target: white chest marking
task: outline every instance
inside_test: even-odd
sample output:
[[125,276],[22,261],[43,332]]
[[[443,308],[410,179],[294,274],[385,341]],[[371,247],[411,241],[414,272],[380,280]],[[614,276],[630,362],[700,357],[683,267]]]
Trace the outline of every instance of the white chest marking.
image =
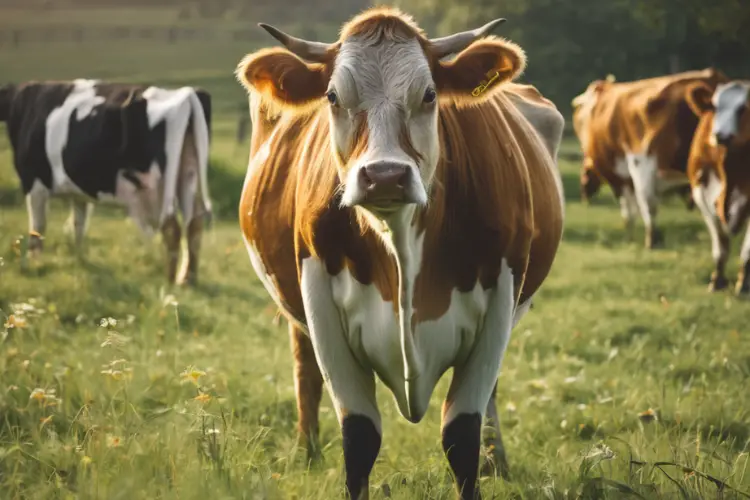
[[416,383],[409,396],[406,387],[406,378],[402,353],[400,324],[392,302],[385,302],[375,284],[362,285],[345,269],[331,279],[332,294],[345,334],[346,341],[358,361],[374,370],[393,393],[401,414],[406,417],[424,414],[437,381],[448,368],[459,363],[468,356],[488,308],[490,292],[486,291],[478,284],[472,291],[464,293],[453,290],[448,310],[439,318],[418,323],[415,330],[410,332],[421,369],[419,375],[412,381]]

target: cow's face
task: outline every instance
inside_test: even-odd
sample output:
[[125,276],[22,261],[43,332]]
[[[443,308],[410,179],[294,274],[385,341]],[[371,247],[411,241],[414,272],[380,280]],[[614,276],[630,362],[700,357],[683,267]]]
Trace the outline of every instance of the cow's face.
[[11,102],[15,93],[15,86],[10,84],[9,85],[1,86],[0,89],[0,122],[4,122],[8,120],[10,115]]
[[334,63],[334,69],[326,91],[328,101],[332,146],[339,159],[339,176],[344,188],[342,202],[346,206],[363,205],[375,211],[388,211],[407,203],[426,204],[430,185],[439,156],[437,85],[431,71],[429,60],[417,38],[379,41],[368,36],[352,36],[343,43]]
[[744,143],[750,140],[750,84],[737,81],[719,84],[713,92],[708,85],[699,82],[687,88],[687,101],[694,113],[703,118],[711,120],[711,135],[710,140],[713,145],[730,146],[734,144]]
[[599,191],[601,184],[599,177],[591,167],[584,165],[581,170],[580,181],[581,197],[584,202],[589,202],[593,197]]
[[715,111],[712,126],[712,133],[717,143],[724,145],[729,145],[734,142],[741,142],[750,140],[750,84],[739,82],[732,82],[718,85],[712,99],[712,104]]
[[[514,78],[525,67],[525,56],[520,48],[508,42],[496,39],[477,40],[500,22],[496,21],[476,30],[430,41],[409,18],[393,10],[376,13],[367,13],[344,26],[340,41],[331,45],[300,41],[266,26],[269,32],[297,54],[320,61],[316,64],[307,63],[286,49],[266,49],[245,58],[238,68],[238,75],[243,84],[284,107],[327,106],[332,150],[337,162],[343,206],[361,206],[381,215],[392,213],[409,204],[426,205],[440,155],[438,120],[440,103],[486,100],[496,84]],[[453,61],[441,61],[442,56],[458,53]]]

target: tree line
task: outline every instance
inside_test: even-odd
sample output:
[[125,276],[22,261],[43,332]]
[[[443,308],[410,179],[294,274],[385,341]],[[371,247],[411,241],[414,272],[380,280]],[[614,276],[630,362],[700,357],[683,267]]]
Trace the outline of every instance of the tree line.
[[613,75],[619,82],[714,66],[735,78],[750,78],[750,0],[503,0],[473,0],[465,3],[452,0],[397,0],[400,7],[412,13],[424,27],[439,35],[481,25],[499,16],[508,19],[495,33],[520,44],[528,54],[529,63],[523,79],[536,85],[566,113],[570,113],[570,99],[584,90],[590,81]]

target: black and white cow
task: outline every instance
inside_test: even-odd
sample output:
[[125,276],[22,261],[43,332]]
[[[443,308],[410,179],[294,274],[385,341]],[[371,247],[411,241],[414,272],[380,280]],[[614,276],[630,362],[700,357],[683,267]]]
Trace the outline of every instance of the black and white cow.
[[[67,228],[74,230],[77,247],[81,245],[89,216],[95,202],[113,202],[124,206],[144,235],[151,238],[158,229],[162,232],[168,256],[168,277],[171,282],[195,284],[204,217],[210,220],[211,208],[207,180],[211,117],[211,97],[203,90],[190,87],[167,89],[152,86],[106,83],[95,80],[79,79],[66,82],[31,82],[0,87],[0,121],[5,121],[14,155],[14,162],[27,203],[30,230],[29,247],[35,253],[41,252],[46,223],[47,202],[50,196],[70,198],[72,209]],[[188,255],[178,273],[182,227],[187,229]],[[183,225],[177,219],[178,206]]]

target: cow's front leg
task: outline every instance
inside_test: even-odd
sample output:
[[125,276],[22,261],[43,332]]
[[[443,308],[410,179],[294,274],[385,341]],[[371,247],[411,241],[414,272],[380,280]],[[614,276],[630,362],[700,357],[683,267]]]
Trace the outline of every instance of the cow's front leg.
[[36,180],[31,189],[26,195],[26,199],[29,222],[29,231],[28,250],[33,255],[38,255],[43,250],[43,240],[46,229],[46,220],[49,197],[49,191],[40,181]]
[[176,216],[173,215],[166,219],[161,229],[167,256],[167,278],[170,284],[176,282],[177,271],[180,254],[181,228]]
[[290,324],[290,343],[294,358],[294,382],[297,402],[298,416],[298,431],[300,439],[307,449],[307,458],[309,462],[318,461],[321,457],[319,439],[319,409],[322,393],[323,379],[315,357],[313,345],[308,335],[295,325]]
[[740,255],[740,270],[735,290],[736,294],[744,296],[750,295],[750,222],[749,220],[746,232],[743,242]]
[[663,235],[656,222],[659,199],[657,191],[657,171],[658,167],[657,160],[654,156],[646,154],[627,154],[627,166],[633,183],[635,195],[646,230],[645,247],[652,250],[663,245]]
[[509,468],[502,437],[496,403],[497,381],[496,381],[492,390],[485,414],[485,421],[482,431],[482,439],[485,450],[485,461],[481,470],[482,475],[489,476],[498,475],[507,481],[510,480]]
[[488,306],[488,311],[482,328],[477,334],[472,352],[464,364],[455,367],[452,382],[443,406],[442,435],[443,447],[456,480],[460,498],[473,500],[481,498],[477,483],[480,449],[482,416],[488,406],[511,331],[514,306],[513,277],[509,268],[504,261],[497,287]]
[[82,248],[83,242],[87,228],[90,215],[93,210],[93,204],[83,200],[76,199],[71,202],[71,215],[66,229],[73,231],[76,249],[80,250]]
[[348,496],[354,500],[369,499],[369,476],[379,452],[381,441],[381,421],[376,401],[374,375],[371,369],[365,367],[355,358],[332,295],[331,278],[324,265],[312,256],[302,262],[301,287],[306,317],[315,354],[341,427],[346,477],[346,488]]
[[712,256],[714,263],[714,270],[711,276],[709,286],[709,291],[713,292],[725,289],[728,285],[728,281],[725,274],[725,269],[728,258],[730,247],[730,242],[729,237],[723,229],[720,220],[713,209],[715,200],[707,198],[705,190],[702,186],[698,186],[693,189],[693,197],[702,215],[711,239]]

